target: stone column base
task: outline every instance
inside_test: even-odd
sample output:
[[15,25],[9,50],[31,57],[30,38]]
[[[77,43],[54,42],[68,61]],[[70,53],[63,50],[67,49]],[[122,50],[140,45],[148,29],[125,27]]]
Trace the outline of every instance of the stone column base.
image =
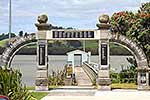
[[36,85],[35,90],[40,91],[47,91],[48,89],[48,79],[46,78],[37,78],[35,82],[35,87]]
[[105,91],[110,91],[111,89],[111,79],[109,78],[99,78],[98,81],[98,88],[96,89],[100,90]]
[[111,86],[110,85],[108,86],[104,85],[106,86],[99,86],[96,88],[100,91],[110,91],[111,90]]
[[146,86],[138,86],[138,88],[137,89],[141,91],[150,90],[150,87],[145,85]]
[[38,91],[48,91],[49,87],[48,89],[48,86],[35,86],[35,90]]

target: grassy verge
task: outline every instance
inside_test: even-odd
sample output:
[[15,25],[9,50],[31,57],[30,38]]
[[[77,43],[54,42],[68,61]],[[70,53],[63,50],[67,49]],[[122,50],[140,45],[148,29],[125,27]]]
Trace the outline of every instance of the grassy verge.
[[[59,87],[61,86],[49,86],[49,90],[51,90]],[[28,86],[27,89],[30,90],[35,90],[35,87],[33,86]]]
[[49,86],[49,90],[52,90],[59,87],[61,86]]
[[48,92],[31,92],[32,98],[29,100],[41,100],[44,96],[48,95]]
[[120,83],[114,83],[116,84],[111,84],[112,89],[137,89],[137,85],[133,83],[124,83],[118,84]]
[[[31,96],[32,96],[30,100],[41,100],[44,96],[48,95],[48,92],[31,92]],[[33,86],[28,86],[27,89],[30,90],[35,90],[35,87]],[[49,90],[51,90],[57,88],[59,86],[49,86]]]

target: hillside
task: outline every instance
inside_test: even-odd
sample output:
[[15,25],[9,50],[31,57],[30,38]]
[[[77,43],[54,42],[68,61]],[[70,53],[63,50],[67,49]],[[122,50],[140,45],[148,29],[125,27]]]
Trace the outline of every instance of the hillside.
[[[63,54],[63,55],[70,51],[77,49],[79,49],[83,50],[83,41],[78,41],[80,42],[80,46],[79,43],[77,46],[73,41],[72,43],[74,44],[69,44],[68,41],[49,41],[48,48],[48,53],[53,55],[54,54]],[[127,50],[125,48],[113,43],[110,43],[110,54],[113,55],[130,55],[130,52]],[[98,41],[85,41],[86,52],[87,51],[91,51],[93,55],[94,54],[98,54]],[[36,54],[36,44],[30,44],[19,51],[18,54]],[[2,49],[3,51],[5,47],[7,42],[8,42],[8,39],[3,39],[5,40],[1,40],[0,43],[0,48],[1,52],[0,53],[2,53]]]
[[7,42],[8,42],[8,39],[3,39],[5,40],[1,40],[0,43],[0,47],[5,47]]

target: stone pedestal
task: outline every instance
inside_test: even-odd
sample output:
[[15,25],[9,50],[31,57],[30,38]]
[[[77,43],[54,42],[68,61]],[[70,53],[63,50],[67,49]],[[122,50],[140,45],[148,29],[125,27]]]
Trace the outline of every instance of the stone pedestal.
[[100,70],[98,74],[98,81],[97,79],[98,86],[98,90],[111,90],[111,85],[110,87],[111,81],[111,80],[109,76],[109,70]]
[[97,82],[98,86],[98,90],[111,90],[111,85],[110,87],[111,81],[109,73],[109,30],[110,26],[108,22],[109,22],[109,16],[107,15],[103,15],[99,17],[99,20],[100,24],[97,24],[98,29],[99,27],[98,31],[100,35],[99,46],[99,69]]

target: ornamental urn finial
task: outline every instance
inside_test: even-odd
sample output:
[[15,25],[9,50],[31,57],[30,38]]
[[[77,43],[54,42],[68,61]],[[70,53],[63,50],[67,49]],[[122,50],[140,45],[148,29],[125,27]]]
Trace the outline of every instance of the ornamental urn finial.
[[100,23],[101,24],[97,24],[97,27],[100,29],[109,29],[110,27],[109,20],[110,22],[109,16],[107,14],[104,14],[100,15],[98,19]]
[[41,15],[39,15],[37,19],[37,21],[41,24],[46,24],[48,20],[48,19],[47,15],[43,14]]
[[109,21],[109,16],[107,14],[103,14],[99,16],[99,22],[102,23],[108,23]]
[[47,23],[48,19],[48,16],[46,14],[42,14],[40,15],[39,15],[37,19],[38,23],[35,23],[35,27],[36,26],[38,30],[50,30],[52,27],[52,25]]

